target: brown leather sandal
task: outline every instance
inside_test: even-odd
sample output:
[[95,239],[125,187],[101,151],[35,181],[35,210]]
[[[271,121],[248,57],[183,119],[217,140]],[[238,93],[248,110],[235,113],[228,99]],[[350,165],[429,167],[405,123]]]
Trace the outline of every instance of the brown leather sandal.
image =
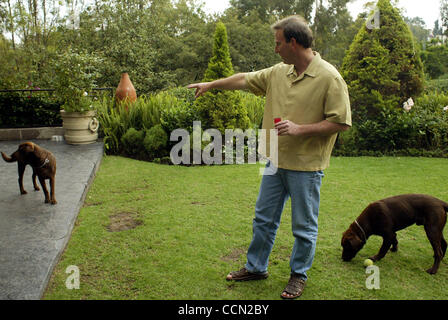
[[306,281],[299,276],[297,275],[291,275],[291,276],[287,285],[281,295],[281,298],[286,299],[295,299],[301,296],[305,287],[306,283]]
[[226,278],[227,281],[241,281],[258,280],[265,279],[268,277],[268,273],[253,273],[249,272],[246,268],[243,268],[238,271],[234,271],[229,273]]

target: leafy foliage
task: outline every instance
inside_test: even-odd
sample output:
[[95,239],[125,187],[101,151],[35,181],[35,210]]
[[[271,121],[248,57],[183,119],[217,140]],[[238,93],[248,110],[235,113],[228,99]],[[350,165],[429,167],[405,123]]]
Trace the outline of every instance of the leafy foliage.
[[[181,86],[198,80],[204,73],[212,53],[213,34],[217,19],[226,24],[230,36],[229,49],[236,72],[246,72],[268,67],[280,61],[274,50],[274,45],[270,25],[277,19],[292,14],[302,14],[310,21],[312,17],[314,0],[293,1],[235,0],[222,16],[208,16],[204,11],[200,0],[156,0],[145,2],[138,0],[118,0],[90,2],[84,6],[68,0],[63,0],[57,3],[30,1],[28,6],[24,5],[13,7],[10,15],[5,9],[7,34],[12,35],[12,40],[0,36],[0,87],[22,89],[29,80],[42,88],[53,88],[56,83],[51,65],[59,59],[58,55],[70,47],[76,52],[85,52],[103,60],[97,67],[98,74],[97,85],[103,87],[117,87],[121,72],[128,72],[139,95],[147,94],[174,86]],[[332,26],[319,31],[317,50],[322,50],[322,56],[336,65],[340,65],[343,54],[353,36],[353,32],[346,30],[351,21],[347,15],[337,16],[344,11],[345,0],[332,0],[327,3],[332,8],[325,17],[321,16],[319,24]]]
[[264,23],[259,19],[257,15],[251,12],[248,16],[238,18],[238,13],[234,10],[229,10],[225,17],[222,18],[222,21],[226,26],[228,34],[229,47],[233,66],[236,72],[247,72],[254,71],[266,68],[281,62],[280,57],[274,52],[274,43],[271,29],[269,24]]
[[222,22],[217,22],[216,28],[214,36],[213,49],[213,54],[209,62],[208,67],[206,71],[204,76],[203,81],[210,81],[231,76],[234,72],[233,67],[231,60],[229,49],[226,27]]
[[291,0],[231,0],[230,2],[242,18],[243,17],[252,14],[256,14],[262,21],[267,22],[286,16],[294,14],[300,14],[308,20],[310,20],[312,8],[314,0],[303,0],[299,1]]
[[200,120],[196,109],[193,105],[181,100],[180,99],[179,103],[170,108],[164,108],[161,112],[161,119],[160,119],[162,127],[169,133],[179,128],[185,129],[191,133],[193,129],[192,130],[193,121]]
[[249,92],[241,92],[242,103],[245,107],[250,121],[250,127],[254,129],[260,129],[262,126],[262,122],[264,114],[265,102],[265,97],[261,96],[257,96]]
[[58,99],[63,103],[62,108],[67,112],[84,112],[92,109],[92,104],[91,99],[86,95],[94,88],[98,74],[97,71],[98,65],[102,62],[99,58],[85,52],[77,52],[69,48],[66,51],[58,55],[58,59],[54,63],[55,85],[55,93]]
[[164,156],[168,153],[165,148],[168,144],[169,137],[160,124],[159,124],[146,131],[146,135],[144,139],[143,144],[145,150],[152,159],[157,158]]
[[[379,0],[381,28],[368,30],[364,25],[368,12],[362,12],[354,22],[348,14],[345,0],[268,1],[264,0],[232,0],[230,8],[221,15],[206,15],[200,0],[126,0],[98,1],[90,2],[73,15],[76,2],[65,0],[61,2],[17,1],[0,0],[0,16],[3,34],[0,38],[0,89],[49,88],[65,85],[60,96],[69,97],[74,108],[87,109],[93,102],[81,95],[92,86],[116,87],[122,72],[127,70],[141,98],[128,110],[108,99],[101,99],[93,104],[99,109],[101,121],[104,125],[100,127],[108,153],[124,154],[121,138],[130,127],[144,132],[160,124],[168,135],[175,128],[185,128],[191,132],[193,120],[201,120],[204,128],[258,128],[263,115],[264,99],[244,92],[213,92],[195,102],[191,91],[179,87],[199,80],[203,74],[212,79],[240,72],[248,72],[268,67],[280,61],[274,50],[274,44],[270,25],[277,20],[291,14],[300,13],[310,22],[315,35],[314,49],[320,52],[322,57],[339,68],[353,38],[358,35],[345,59],[342,72],[349,86],[353,112],[354,128],[341,135],[338,151],[350,146],[346,151],[365,149],[369,152],[377,147],[379,153],[390,153],[394,149],[415,145],[433,153],[437,145],[443,149],[445,114],[418,108],[432,103],[417,103],[423,84],[422,64],[419,60],[419,47],[426,37],[421,18],[405,18],[415,36],[415,41],[396,9],[386,0]],[[2,127],[44,125],[57,125],[60,121],[57,99],[41,98],[33,93],[32,97],[6,94],[0,97],[0,119]],[[427,44],[421,56],[427,74],[434,79],[425,83],[430,101],[438,101],[433,90],[443,96],[448,86],[446,80],[446,47],[435,42]],[[228,39],[217,46],[215,37],[217,20],[224,23]],[[400,107],[411,95],[416,101],[416,106],[407,114]],[[441,26],[446,22],[446,1],[443,1]],[[369,138],[373,131],[378,139]],[[166,92],[155,93],[173,87]],[[441,29],[433,34],[442,34]]]
[[[241,97],[239,92],[235,91],[225,91],[211,90],[196,100],[196,104],[202,123],[203,127],[210,128],[215,128],[224,133],[226,129],[232,129],[237,128],[246,129],[249,125],[249,120],[247,116],[247,112],[241,102]],[[211,81],[230,76],[234,73],[229,51],[226,28],[222,22],[219,22],[216,27],[214,38],[213,53],[206,71],[204,77],[203,81]]]
[[126,132],[121,138],[121,141],[123,148],[127,155],[139,155],[142,151],[142,147],[145,135],[145,132],[141,130],[137,130],[134,128],[129,128]]
[[345,55],[347,49],[359,29],[359,21],[354,23],[346,6],[349,1],[347,0],[328,0],[328,6],[324,6],[322,1],[316,1],[317,7],[312,28],[315,39],[313,48],[320,53],[323,58],[332,64],[338,67],[340,66]]
[[380,13],[380,23],[379,28],[368,28],[367,25],[363,25],[356,36],[344,60],[342,67],[342,74],[348,85],[351,98],[351,103],[355,122],[371,118],[386,110],[395,109],[410,97],[419,95],[423,89],[423,67],[419,55],[418,49],[414,44],[412,34],[397,10],[390,4],[389,0],[379,0],[377,6]]
[[114,99],[106,98],[93,102],[97,111],[97,116],[100,123],[100,133],[104,140],[105,149],[108,154],[122,154],[124,151],[121,138],[131,127],[139,131],[144,131],[160,123],[160,113],[162,108],[167,107],[175,100],[163,94],[158,95],[144,96],[138,97],[137,101],[133,103],[129,109],[123,104],[116,105]]
[[371,119],[358,123],[350,130],[341,134],[339,137],[336,149],[334,154],[355,156],[364,155],[374,155],[378,156],[389,155],[429,156],[448,157],[448,110],[443,110],[448,104],[448,95],[435,92],[427,93],[416,99],[415,104],[409,112],[405,112],[403,109],[397,110],[393,110],[387,109],[379,113],[375,119]]
[[44,92],[27,92],[25,93],[0,93],[0,104],[1,108],[0,117],[0,128],[34,127],[55,126],[63,125],[60,114],[60,107],[61,103]]
[[95,106],[100,124],[101,136],[103,136],[106,152],[109,154],[114,154],[125,155],[144,160],[152,160],[156,158],[164,157],[168,153],[169,135],[173,129],[182,128],[187,129],[192,126],[193,121],[197,119],[193,109],[190,109],[191,104],[185,100],[176,96],[173,92],[180,96],[182,92],[186,92],[186,89],[177,88],[169,91],[147,96],[139,96],[137,100],[128,108],[123,104],[116,104],[114,99],[104,98],[95,102]]
[[424,64],[425,72],[430,78],[434,79],[448,73],[448,45],[431,45],[426,48],[421,54],[421,58]]

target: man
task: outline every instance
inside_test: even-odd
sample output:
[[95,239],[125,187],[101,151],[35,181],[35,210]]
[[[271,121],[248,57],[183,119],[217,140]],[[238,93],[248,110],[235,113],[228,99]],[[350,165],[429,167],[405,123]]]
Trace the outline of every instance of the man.
[[196,88],[196,98],[211,89],[226,89],[230,90],[247,89],[256,94],[267,96],[262,128],[268,130],[274,128],[274,118],[282,118],[275,126],[278,131],[278,157],[276,174],[263,176],[257,201],[253,223],[253,238],[247,253],[247,263],[241,270],[229,273],[226,279],[236,281],[255,280],[267,278],[268,259],[273,246],[285,202],[291,197],[292,221],[292,230],[295,240],[290,260],[291,273],[289,282],[280,296],[285,299],[294,299],[302,294],[307,278],[306,271],[310,269],[314,258],[318,228],[318,215],[320,199],[320,188],[324,170],[328,167],[330,157],[338,132],[347,130],[351,125],[351,114],[347,86],[338,71],[311,49],[313,38],[312,33],[304,19],[298,16],[291,16],[276,23],[271,27],[275,32],[275,52],[279,54],[284,62],[269,68],[255,72],[237,74],[227,78],[205,83],[191,84],[188,88]]

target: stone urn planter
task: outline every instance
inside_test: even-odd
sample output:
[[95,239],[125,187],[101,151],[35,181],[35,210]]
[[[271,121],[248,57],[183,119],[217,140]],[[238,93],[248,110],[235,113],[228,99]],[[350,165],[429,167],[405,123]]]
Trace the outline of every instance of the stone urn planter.
[[60,111],[63,122],[63,127],[65,130],[64,137],[66,142],[69,144],[77,145],[94,143],[98,139],[98,135],[99,121],[95,118],[96,112],[95,110],[84,112],[67,112],[64,110]]

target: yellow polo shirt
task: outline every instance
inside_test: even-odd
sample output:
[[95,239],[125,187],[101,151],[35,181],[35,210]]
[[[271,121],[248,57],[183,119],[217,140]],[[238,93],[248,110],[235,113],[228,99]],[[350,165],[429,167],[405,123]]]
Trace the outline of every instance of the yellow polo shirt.
[[274,118],[280,118],[284,120],[289,120],[297,124],[312,124],[325,120],[341,124],[351,125],[351,114],[349,96],[346,83],[335,67],[322,59],[318,53],[314,52],[315,56],[305,71],[298,76],[293,65],[288,65],[281,63],[269,68],[246,74],[246,80],[250,91],[257,95],[266,95],[266,102],[262,127],[266,130],[266,152],[261,151],[263,155],[269,158],[274,164],[280,168],[299,171],[316,171],[326,169],[329,165],[331,153],[338,134],[324,136],[311,136],[307,137],[283,136],[278,136],[278,164],[269,153],[270,147],[270,134],[269,130],[274,128]]

